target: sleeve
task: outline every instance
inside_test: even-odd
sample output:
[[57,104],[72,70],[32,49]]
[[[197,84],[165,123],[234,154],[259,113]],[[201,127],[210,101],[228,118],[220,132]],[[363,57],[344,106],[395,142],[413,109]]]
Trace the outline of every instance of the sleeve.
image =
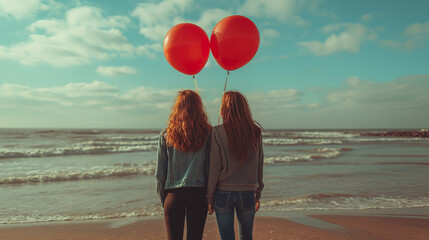
[[256,197],[255,195],[256,200],[259,200],[261,197],[261,193],[264,187],[263,178],[263,167],[264,161],[263,144],[262,137],[261,135],[260,148],[258,156],[258,187],[256,191]]
[[218,143],[216,135],[215,129],[213,128],[211,136],[210,150],[209,169],[208,179],[207,194],[207,200],[208,204],[213,204],[214,200],[214,196],[216,191],[216,188],[220,173],[222,169],[222,165],[221,150],[220,146]]
[[166,198],[165,188],[165,184],[167,176],[168,164],[167,147],[165,143],[165,140],[163,136],[163,132],[162,132],[159,139],[157,151],[157,161],[156,166],[155,175],[157,182],[157,192],[160,198],[162,205],[164,204],[165,196]]
[[206,182],[208,182],[208,179],[210,167],[210,154],[211,142],[212,134],[210,130],[206,141],[206,153],[204,165],[204,173]]

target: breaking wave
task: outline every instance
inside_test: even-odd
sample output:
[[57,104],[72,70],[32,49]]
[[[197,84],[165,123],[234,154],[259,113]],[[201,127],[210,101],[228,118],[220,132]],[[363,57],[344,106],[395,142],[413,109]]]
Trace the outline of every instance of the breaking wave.
[[263,160],[265,161],[263,162],[272,164],[275,163],[289,163],[306,162],[310,162],[319,159],[328,159],[335,158],[341,155],[342,151],[348,151],[351,149],[347,148],[319,148],[321,149],[306,150],[308,151],[298,152],[294,152],[288,155],[276,156],[268,157]]
[[29,214],[22,214],[13,216],[9,216],[0,218],[0,224],[7,224],[30,223],[55,222],[62,221],[82,221],[93,220],[110,219],[131,217],[154,216],[163,215],[163,210],[158,203],[157,205],[151,205],[141,208],[127,211],[117,212],[94,213],[90,214],[85,214],[65,215],[59,214],[51,215]]
[[50,182],[74,181],[81,180],[100,179],[104,178],[123,177],[131,176],[136,175],[153,175],[156,167],[155,161],[151,161],[143,164],[128,164],[130,163],[115,164],[114,166],[98,169],[84,171],[66,172],[61,172],[49,174],[35,175],[16,177],[12,177],[0,179],[0,185],[13,184],[43,183]]
[[314,139],[294,138],[263,138],[263,143],[267,145],[323,145],[338,144],[342,144],[343,142],[342,140],[332,139]]
[[333,209],[342,210],[365,209],[391,209],[406,208],[429,207],[429,197],[419,197],[413,198],[380,196],[360,195],[356,195],[336,193],[320,193],[293,198],[280,200],[261,201],[263,208],[269,210],[329,210]]
[[157,141],[143,142],[113,142],[93,141],[89,141],[83,143],[72,145],[68,147],[53,147],[49,148],[27,149],[0,149],[0,159],[11,158],[19,158],[42,157],[62,156],[75,155],[98,154],[119,153],[136,152],[151,151],[155,151],[157,147]]
[[316,137],[319,135],[313,133],[314,136],[309,135],[305,136],[298,136],[300,137],[293,136],[286,138],[287,137],[269,136],[264,136],[263,141],[264,145],[286,146],[299,145],[328,145],[351,144],[357,144],[385,142],[386,143],[407,142],[411,142],[428,141],[424,138],[396,137],[353,137],[349,136],[339,137],[328,137],[324,138],[320,137]]

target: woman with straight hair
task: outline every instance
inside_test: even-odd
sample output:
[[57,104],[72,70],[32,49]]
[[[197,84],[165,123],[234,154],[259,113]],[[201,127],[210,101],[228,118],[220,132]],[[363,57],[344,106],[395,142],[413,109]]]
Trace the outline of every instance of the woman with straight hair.
[[261,133],[262,128],[252,117],[250,108],[244,95],[237,91],[229,91],[224,93],[221,104],[220,113],[224,124],[214,127],[212,131],[210,153],[210,166],[207,192],[207,198],[210,216],[215,211],[220,235],[223,240],[235,239],[234,228],[234,212],[236,212],[238,221],[239,235],[241,240],[253,239],[253,225],[255,213],[259,209],[261,193],[264,186],[263,181],[263,163],[264,159]]
[[161,132],[158,147],[158,156],[155,174],[157,181],[157,190],[164,208],[164,215],[167,231],[168,239],[183,239],[184,221],[186,216],[187,228],[187,239],[190,240],[202,239],[203,232],[207,214],[207,204],[206,195],[207,187],[208,163],[210,144],[210,136],[212,127],[209,122],[200,96],[192,90],[183,90],[179,92],[171,113],[168,120],[168,127]]

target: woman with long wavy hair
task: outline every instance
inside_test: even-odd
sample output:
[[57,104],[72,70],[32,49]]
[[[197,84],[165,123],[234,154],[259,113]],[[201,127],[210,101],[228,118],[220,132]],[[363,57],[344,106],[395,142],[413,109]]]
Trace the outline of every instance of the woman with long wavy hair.
[[168,239],[183,239],[184,221],[186,216],[187,228],[187,239],[202,239],[203,232],[207,214],[207,205],[206,194],[208,163],[210,144],[210,136],[212,127],[208,121],[201,98],[198,94],[190,90],[183,90],[178,93],[176,101],[169,116],[167,128],[162,131],[160,135],[158,147],[158,156],[155,174],[157,181],[157,190],[164,208],[164,216],[167,229]]
[[253,225],[255,213],[259,208],[261,193],[264,186],[262,179],[263,175],[263,163],[264,159],[261,133],[262,128],[252,117],[250,108],[244,95],[236,91],[229,91],[224,93],[221,104],[220,112],[224,124],[214,127],[212,131],[210,153],[210,166],[207,192],[208,190],[207,198],[210,215],[216,212],[216,217],[221,239],[235,239],[234,232],[234,211],[237,215],[240,239],[252,239]]

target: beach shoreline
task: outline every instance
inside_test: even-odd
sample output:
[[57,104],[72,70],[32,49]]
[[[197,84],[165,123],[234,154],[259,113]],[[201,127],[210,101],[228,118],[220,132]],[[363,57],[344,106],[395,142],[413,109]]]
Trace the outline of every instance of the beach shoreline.
[[[414,209],[393,210],[335,211],[290,213],[286,211],[276,215],[272,212],[264,212],[256,217],[254,228],[254,239],[327,239],[331,240],[352,239],[414,239],[418,240],[429,239],[429,208]],[[162,216],[150,216],[148,217],[125,218],[83,221],[12,224],[0,225],[0,239],[5,240],[47,240],[78,239],[82,240],[107,239],[122,239],[126,240],[143,239],[167,239],[164,221]],[[208,216],[203,239],[220,239],[214,215]]]
[[[310,130],[290,131],[269,131],[264,137],[264,151],[266,162],[264,166],[264,177],[265,187],[261,201],[261,209],[257,214],[255,225],[255,239],[386,239],[402,239],[429,239],[427,221],[429,214],[429,190],[427,170],[429,159],[427,149],[429,142],[427,138],[362,137],[359,131],[351,133],[347,130],[317,131]],[[153,132],[104,130],[97,131],[51,130],[44,131],[36,130],[18,129],[14,130],[3,130],[0,146],[6,149],[13,143],[18,150],[11,149],[3,153],[0,163],[0,195],[3,203],[0,212],[0,240],[41,239],[45,240],[80,239],[166,239],[166,234],[161,205],[156,194],[154,173],[155,167],[157,136]],[[204,239],[219,239],[215,216],[208,216]]]

